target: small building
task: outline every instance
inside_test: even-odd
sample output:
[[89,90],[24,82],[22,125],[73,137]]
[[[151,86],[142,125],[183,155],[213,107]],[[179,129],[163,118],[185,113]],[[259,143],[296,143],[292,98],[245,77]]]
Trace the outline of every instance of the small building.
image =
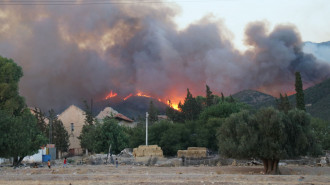
[[117,112],[117,111],[110,107],[106,107],[104,110],[99,113],[96,117],[99,121],[102,121],[106,116],[112,117],[119,121],[118,125],[125,126],[132,128],[136,126],[138,124],[131,119],[122,114]]
[[97,120],[101,121],[107,116],[111,116],[109,117],[117,115],[118,113],[117,111],[110,107],[107,107],[99,113],[96,117]]
[[69,154],[72,155],[79,155],[83,154],[83,150],[80,145],[80,140],[77,138],[81,135],[82,128],[85,122],[85,112],[76,106],[75,105],[71,105],[64,111],[59,115],[58,114],[58,119],[61,120],[63,124],[69,135],[69,144],[70,142],[69,149]]
[[127,117],[122,114],[119,113],[115,115],[114,118],[120,122],[118,124],[122,126],[126,126],[132,128],[136,127],[137,123]]
[[169,119],[167,115],[157,115],[158,121],[164,120],[168,120]]
[[[81,148],[80,141],[78,138],[81,134],[82,128],[85,123],[85,112],[78,107],[74,105],[71,105],[59,115],[58,114],[58,119],[62,121],[63,124],[69,135],[69,154],[72,155],[79,155],[83,154],[83,149]],[[96,117],[99,121],[103,120],[106,116],[112,116],[119,121],[119,125],[122,125],[130,127],[135,127],[136,123],[132,120],[125,116],[119,113],[115,110],[110,107],[106,107],[104,110],[99,113]]]

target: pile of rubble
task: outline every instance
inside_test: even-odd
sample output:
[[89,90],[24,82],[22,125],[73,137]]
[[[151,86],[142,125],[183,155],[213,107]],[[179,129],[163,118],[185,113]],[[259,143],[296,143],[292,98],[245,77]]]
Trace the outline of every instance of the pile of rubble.
[[131,152],[133,152],[132,148],[126,148],[119,153],[121,154],[118,154],[118,157],[127,157],[125,158],[133,157],[133,153]]

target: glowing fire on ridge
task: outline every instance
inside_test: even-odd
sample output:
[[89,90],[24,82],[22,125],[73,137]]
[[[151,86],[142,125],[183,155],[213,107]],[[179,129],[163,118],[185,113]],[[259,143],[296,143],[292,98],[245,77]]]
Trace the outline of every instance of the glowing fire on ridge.
[[178,103],[174,103],[170,100],[167,101],[167,105],[168,105],[172,108],[179,111]]
[[136,96],[140,96],[144,97],[153,98],[151,96],[144,94],[143,94],[140,92],[139,91],[136,95]]
[[112,92],[112,89],[111,91],[105,98],[105,100],[112,98],[117,96],[118,94],[114,92]]
[[[160,98],[156,98],[149,95],[143,93],[139,91],[139,92],[134,95],[131,93],[127,96],[123,98],[123,101],[125,101],[131,97],[134,96],[138,96],[142,97],[153,98],[159,101],[160,102],[167,104],[167,105],[176,110],[179,110],[178,105],[178,103],[175,103],[179,101],[178,98],[177,97],[174,101],[170,100],[163,100]],[[103,99],[107,100],[111,98],[116,97],[118,94],[112,91]],[[177,99],[178,101],[176,101]]]
[[122,99],[125,101],[129,98],[133,96],[132,92],[131,94],[130,94],[124,98]]

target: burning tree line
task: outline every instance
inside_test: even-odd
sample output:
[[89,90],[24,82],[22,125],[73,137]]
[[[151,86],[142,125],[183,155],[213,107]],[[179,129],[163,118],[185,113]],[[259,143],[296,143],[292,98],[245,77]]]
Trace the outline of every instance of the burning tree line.
[[[194,97],[187,88],[187,95],[183,103],[179,102],[179,111],[168,106],[166,115],[171,119],[158,121],[157,112],[151,101],[149,110],[151,124],[149,132],[149,143],[161,146],[165,155],[169,156],[175,155],[177,150],[186,148],[190,146],[198,146],[205,147],[229,157],[244,158],[258,158],[263,161],[266,173],[279,174],[278,164],[280,159],[295,157],[301,155],[318,155],[322,149],[329,149],[328,145],[323,144],[324,138],[316,137],[320,121],[314,122],[304,109],[303,95],[300,74],[296,73],[297,108],[293,108],[287,101],[287,97],[282,96],[278,101],[278,109],[270,107],[257,110],[253,110],[247,105],[234,100],[231,96],[227,97],[214,95],[207,85],[205,97],[200,96]],[[14,157],[14,165],[18,165],[23,158],[36,152],[46,141],[47,127],[42,124],[38,124],[38,120],[31,113],[24,102],[24,98],[18,95],[18,83],[23,74],[21,68],[11,60],[0,57],[0,66],[0,157]],[[118,125],[116,121],[109,116],[100,123],[94,119],[86,103],[86,120],[80,138],[82,147],[92,152],[107,152],[111,144],[112,150],[116,153],[127,147],[136,147],[144,143],[145,130],[142,122],[135,128],[127,128]],[[57,138],[66,138],[65,130],[61,130],[61,123],[52,118],[58,125],[61,134]],[[43,117],[40,113],[35,116]],[[63,150],[68,149],[63,145]],[[329,137],[327,133],[325,137]]]

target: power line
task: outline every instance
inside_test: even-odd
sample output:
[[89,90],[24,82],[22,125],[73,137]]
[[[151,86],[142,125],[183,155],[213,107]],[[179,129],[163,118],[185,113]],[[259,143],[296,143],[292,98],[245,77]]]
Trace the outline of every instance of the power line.
[[[102,5],[123,4],[164,4],[180,2],[183,3],[187,2],[190,3],[210,2],[210,0],[192,0],[172,1],[157,1],[153,0],[141,1],[122,1],[96,0],[87,0],[78,2],[74,0],[53,0],[55,1],[49,0],[25,0],[27,1],[19,0],[14,0],[12,1],[0,1],[0,6],[3,5],[20,5],[24,6],[29,5],[76,5]],[[212,0],[215,1],[220,1],[218,0]]]

